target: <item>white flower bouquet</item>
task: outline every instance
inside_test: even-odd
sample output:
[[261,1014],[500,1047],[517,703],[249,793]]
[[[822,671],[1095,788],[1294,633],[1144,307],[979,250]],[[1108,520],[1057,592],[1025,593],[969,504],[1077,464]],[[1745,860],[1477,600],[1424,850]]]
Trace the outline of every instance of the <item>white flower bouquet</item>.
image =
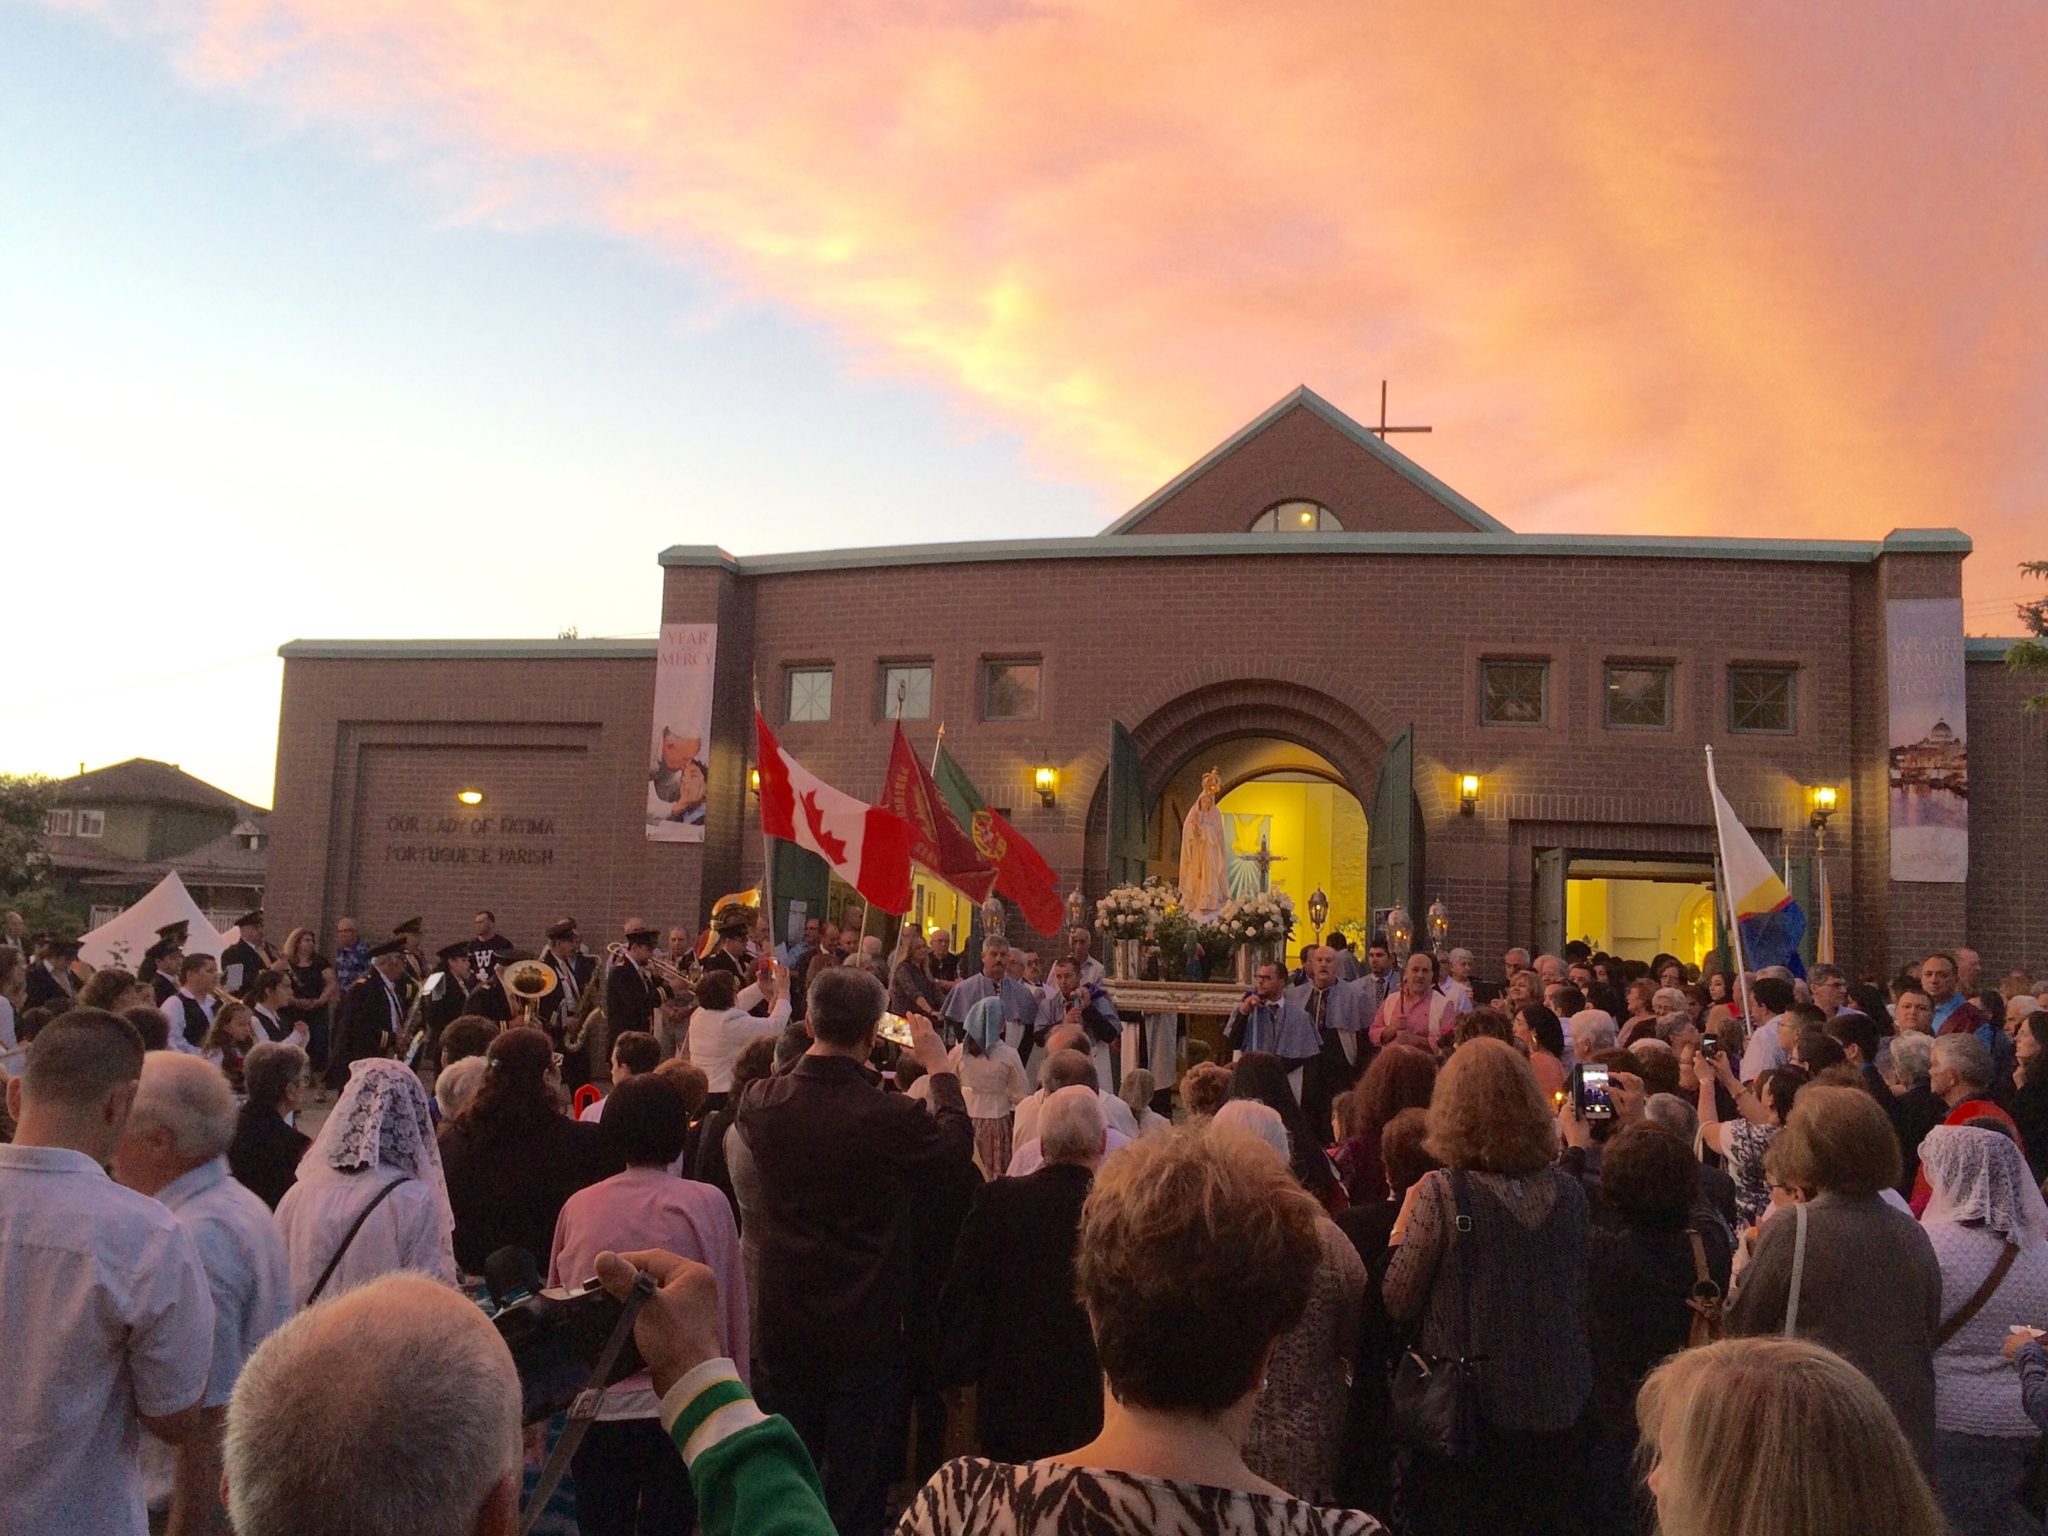
[[1294,909],[1291,900],[1284,892],[1269,891],[1228,902],[1218,915],[1217,923],[1236,945],[1265,945],[1285,941],[1294,927]]
[[1148,934],[1161,909],[1152,891],[1143,886],[1123,885],[1113,889],[1097,903],[1097,922],[1104,934],[1114,940],[1140,939]]

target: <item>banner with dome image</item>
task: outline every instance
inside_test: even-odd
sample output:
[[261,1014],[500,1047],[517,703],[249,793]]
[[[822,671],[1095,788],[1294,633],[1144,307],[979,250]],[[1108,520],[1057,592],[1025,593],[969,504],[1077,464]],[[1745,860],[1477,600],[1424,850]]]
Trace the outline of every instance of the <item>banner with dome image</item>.
[[1965,663],[1961,599],[1894,599],[1887,602],[1889,727],[1888,809],[1891,849],[1890,876],[1897,882],[1952,883],[1967,879],[1969,839]]
[[651,841],[698,842],[704,841],[717,628],[716,624],[662,624],[658,643],[648,785],[645,810],[646,835]]

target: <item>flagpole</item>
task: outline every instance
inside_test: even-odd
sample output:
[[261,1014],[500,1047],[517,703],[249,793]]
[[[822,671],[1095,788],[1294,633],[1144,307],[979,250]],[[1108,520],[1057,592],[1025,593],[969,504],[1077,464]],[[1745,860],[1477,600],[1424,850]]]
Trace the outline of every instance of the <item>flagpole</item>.
[[[775,963],[777,916],[774,904],[772,841],[767,832],[757,793],[756,814],[760,827],[764,861],[761,882],[762,900],[768,919],[769,934],[767,959],[772,970]],[[758,756],[760,735],[758,723],[761,717],[757,678],[753,688],[753,705],[756,718],[755,733],[755,749]]]
[[1725,873],[1726,859],[1719,812],[1720,793],[1714,767],[1712,746],[1704,746],[1710,790],[1710,808],[1714,813],[1716,845],[1719,852],[1717,863],[1717,880],[1723,887],[1731,944],[1735,956],[1737,987],[1746,1029],[1753,1026],[1746,963],[1743,949],[1739,915],[1736,911],[1733,891],[1726,888]]

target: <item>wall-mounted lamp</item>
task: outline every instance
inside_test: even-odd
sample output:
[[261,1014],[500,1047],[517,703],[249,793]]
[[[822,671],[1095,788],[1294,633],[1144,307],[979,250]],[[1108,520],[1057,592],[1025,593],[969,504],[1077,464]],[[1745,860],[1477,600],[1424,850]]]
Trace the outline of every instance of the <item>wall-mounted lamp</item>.
[[1463,773],[1459,779],[1460,815],[1471,816],[1475,814],[1481,787],[1481,776],[1475,773]]
[[1815,785],[1809,789],[1810,815],[1810,825],[1816,831],[1823,831],[1837,807],[1838,790],[1832,785]]
[[749,793],[758,796],[760,791],[761,777],[759,767],[749,767],[747,780]]
[[1322,934],[1329,916],[1329,898],[1319,885],[1307,898],[1307,913],[1315,935],[1316,943],[1320,947]]
[[474,807],[479,805],[483,802],[485,797],[483,791],[473,788],[466,788],[457,792],[456,798],[459,803],[467,807]]
[[1039,765],[1034,770],[1034,786],[1044,807],[1051,808],[1056,804],[1058,775],[1056,768],[1050,765]]

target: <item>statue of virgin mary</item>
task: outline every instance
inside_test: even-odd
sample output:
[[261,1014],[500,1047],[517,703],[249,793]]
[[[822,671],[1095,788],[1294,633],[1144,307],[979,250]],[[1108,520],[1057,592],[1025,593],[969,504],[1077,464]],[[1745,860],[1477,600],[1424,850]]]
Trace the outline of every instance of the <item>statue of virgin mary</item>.
[[1228,854],[1223,820],[1216,801],[1223,787],[1218,772],[1212,768],[1203,775],[1202,791],[1184,819],[1181,844],[1179,885],[1183,907],[1196,922],[1211,921],[1229,899]]

